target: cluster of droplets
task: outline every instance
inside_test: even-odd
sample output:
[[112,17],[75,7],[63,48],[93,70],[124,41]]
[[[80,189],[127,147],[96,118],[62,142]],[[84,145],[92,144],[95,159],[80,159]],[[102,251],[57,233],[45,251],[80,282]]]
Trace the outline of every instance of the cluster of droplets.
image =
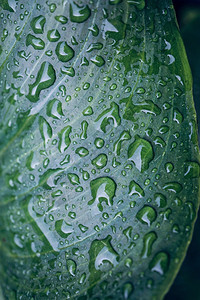
[[[13,257],[10,265],[25,286],[16,287],[14,277],[9,278],[11,289],[18,289],[17,296],[33,297],[38,289],[42,297],[64,299],[75,297],[82,299],[92,298],[96,294],[109,296],[114,290],[118,299],[140,297],[140,289],[146,289],[148,294],[159,283],[167,279],[168,269],[173,270],[178,262],[179,249],[175,249],[174,240],[182,240],[191,233],[191,224],[195,218],[195,188],[190,200],[185,198],[195,179],[199,177],[199,165],[197,159],[191,160],[189,144],[195,144],[195,129],[194,120],[189,118],[185,107],[186,85],[178,71],[176,77],[172,71],[176,62],[172,51],[168,28],[167,10],[161,11],[166,25],[165,34],[158,35],[155,28],[163,29],[160,20],[150,14],[146,25],[141,21],[147,12],[145,1],[111,0],[105,6],[97,1],[70,1],[33,5],[32,10],[20,5],[20,19],[23,25],[20,29],[15,28],[15,44],[11,56],[0,44],[0,55],[7,55],[1,66],[5,76],[1,78],[0,84],[2,100],[1,114],[6,119],[0,128],[2,144],[2,203],[7,233],[12,241],[8,246],[3,232],[0,238]],[[1,16],[5,24],[18,9],[19,4],[5,0],[0,6],[5,10]],[[9,30],[3,28],[1,39],[3,44],[9,37]],[[180,128],[189,123],[190,127],[184,133]],[[8,286],[4,285],[7,295],[11,295]],[[163,239],[169,244],[163,245]],[[46,288],[41,287],[40,280]],[[29,279],[34,277],[34,283]]]

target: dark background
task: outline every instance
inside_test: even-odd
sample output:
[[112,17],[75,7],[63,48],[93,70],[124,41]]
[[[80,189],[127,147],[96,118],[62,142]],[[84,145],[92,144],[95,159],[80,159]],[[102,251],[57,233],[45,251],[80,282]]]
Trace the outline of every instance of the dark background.
[[[173,0],[181,33],[185,46],[193,77],[193,87],[195,106],[198,120],[199,138],[200,143],[200,0]],[[188,250],[186,257],[176,279],[167,295],[165,296],[165,300],[200,300],[200,212],[195,226],[193,238]]]

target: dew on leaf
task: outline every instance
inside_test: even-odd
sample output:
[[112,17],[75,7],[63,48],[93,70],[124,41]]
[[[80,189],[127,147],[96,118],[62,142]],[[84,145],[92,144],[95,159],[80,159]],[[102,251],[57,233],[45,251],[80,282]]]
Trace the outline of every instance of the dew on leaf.
[[37,17],[33,18],[30,24],[32,29],[33,30],[35,34],[42,34],[44,31],[44,26],[46,22],[46,18],[44,16],[40,15]]
[[139,221],[143,224],[147,224],[149,226],[156,220],[157,216],[157,214],[154,208],[150,206],[146,205],[144,207],[139,210],[136,216]]

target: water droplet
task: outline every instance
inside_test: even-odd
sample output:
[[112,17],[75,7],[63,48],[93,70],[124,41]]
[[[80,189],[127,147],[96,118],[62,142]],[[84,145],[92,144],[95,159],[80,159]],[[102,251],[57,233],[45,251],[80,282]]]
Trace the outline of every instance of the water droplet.
[[70,156],[68,153],[60,163],[60,165],[68,164],[70,161]]
[[92,163],[97,169],[101,169],[105,167],[107,163],[107,155],[103,154],[98,155],[94,160],[93,158]]
[[134,116],[136,114],[138,114],[142,112],[146,114],[151,114],[156,116],[160,114],[161,113],[161,109],[155,104],[150,100],[146,100],[145,102],[141,102],[137,104],[133,104],[132,99],[133,96],[132,95],[127,98],[122,98],[124,99],[120,100],[120,103],[126,103],[125,113],[124,114],[124,118],[128,120],[135,121]]
[[90,248],[88,252],[90,257],[89,266],[90,275],[89,278],[90,284],[92,284],[95,282],[99,281],[103,272],[109,273],[108,272],[108,271],[111,267],[115,267],[118,263],[119,257],[118,253],[115,251],[111,243],[112,238],[109,234],[105,239],[97,240],[97,239],[92,242]]
[[185,162],[185,171],[184,176],[187,178],[198,178],[200,175],[200,167],[198,163],[196,162]]
[[84,157],[88,155],[89,153],[88,149],[87,149],[84,147],[80,147],[76,149],[75,153],[79,155],[80,157]]
[[140,184],[138,184],[133,180],[132,180],[129,185],[129,194],[130,196],[134,195],[138,195],[140,199],[141,198],[145,196],[144,190],[138,185]]
[[119,113],[119,109],[118,105],[114,102],[113,101],[110,105],[110,108],[107,109],[100,114],[95,121],[99,125],[98,127],[104,132],[106,132],[106,128],[108,124],[109,126],[111,119],[113,122],[113,126],[116,127],[120,125],[121,123],[121,119]]
[[144,207],[139,210],[136,216],[139,221],[144,224],[147,224],[149,226],[156,220],[157,214],[154,208],[150,206],[145,205]]
[[44,146],[46,146],[46,145],[51,138],[52,136],[52,129],[50,125],[46,120],[46,119],[41,116],[39,118],[39,128],[41,136],[44,142]]
[[120,135],[119,139],[114,143],[113,150],[116,155],[120,155],[120,153],[122,145],[123,142],[131,139],[130,133],[127,131],[123,131]]
[[78,175],[77,175],[73,173],[68,173],[67,176],[71,184],[76,185],[80,184],[80,181]]
[[69,67],[63,66],[61,69],[61,73],[65,74],[71,77],[74,77],[75,75],[75,71],[73,67]]
[[81,125],[81,129],[82,131],[80,137],[82,140],[87,139],[87,133],[88,125],[87,121],[82,121]]
[[71,143],[70,134],[72,130],[72,127],[68,125],[69,126],[64,127],[58,134],[59,140],[58,148],[61,153],[62,153],[69,147]]
[[32,29],[33,30],[35,34],[42,34],[44,31],[44,26],[46,22],[46,18],[44,16],[40,15],[37,17],[33,18],[30,24]]
[[159,273],[160,275],[164,275],[167,271],[169,267],[169,255],[165,252],[160,252],[156,254],[153,259],[150,263],[149,266],[150,270]]
[[103,44],[101,43],[91,43],[87,49],[87,50],[85,51],[90,52],[94,50],[101,50],[103,48]]
[[78,225],[78,226],[83,233],[85,233],[89,228],[88,227],[81,224]]
[[65,238],[66,238],[71,234],[75,231],[74,230],[71,224],[67,223],[62,219],[61,220],[57,220],[55,223],[55,229],[57,233],[58,233],[60,237]]
[[146,258],[150,256],[152,252],[152,248],[153,244],[157,239],[157,234],[154,232],[150,232],[146,234],[143,239],[143,248],[141,253],[141,257],[144,258]]
[[129,146],[128,151],[128,159],[130,159],[135,165],[137,169],[141,172],[142,172],[146,171],[149,167],[149,163],[153,160],[154,156],[153,149],[149,141],[146,140],[141,138],[138,136],[136,136],[135,141]]
[[169,131],[169,127],[165,125],[164,125],[159,128],[159,132],[160,134],[164,134],[168,132]]
[[93,114],[93,110],[91,106],[89,106],[81,113],[85,116],[89,116]]
[[163,187],[164,190],[169,191],[176,193],[182,192],[180,191],[183,189],[182,185],[176,182],[168,182],[170,183],[166,183]]
[[89,28],[88,28],[92,33],[92,35],[96,37],[96,35],[97,37],[99,33],[99,29],[97,25],[95,24],[93,25]]
[[60,119],[62,115],[63,117],[64,115],[62,109],[62,104],[59,100],[54,98],[55,99],[51,100],[48,102],[46,112],[47,112],[47,116],[51,117],[55,119]]
[[101,67],[105,64],[105,61],[103,57],[98,55],[95,56],[89,60],[96,65],[96,66]]
[[131,239],[131,236],[133,228],[130,226],[129,227],[123,230],[123,233],[126,237],[128,241]]
[[94,204],[95,203],[100,211],[104,211],[103,210],[102,202],[104,202],[109,206],[113,205],[113,199],[115,195],[116,188],[116,184],[113,179],[112,179],[108,177],[101,177],[96,179],[95,179],[90,182],[91,194],[93,198],[87,203],[90,205]]
[[53,30],[49,30],[47,34],[47,37],[50,42],[57,42],[60,38],[60,34],[58,30],[56,29],[51,29]]
[[43,62],[38,72],[35,83],[29,85],[29,92],[27,96],[26,97],[32,102],[36,102],[39,100],[39,96],[41,91],[48,88],[53,85],[56,79],[56,74],[54,69],[52,65],[48,62]]
[[163,208],[167,205],[167,201],[165,196],[164,195],[160,193],[156,193],[154,196],[154,199],[156,203],[158,206],[158,207]]
[[174,167],[172,163],[167,163],[166,162],[165,167],[167,173],[171,173],[173,171]]
[[59,60],[63,62],[67,62],[73,58],[74,56],[74,50],[65,42],[59,42],[56,47],[55,51],[57,56]]
[[70,259],[69,259],[66,261],[67,269],[71,276],[72,274],[73,278],[76,274],[77,265],[76,264],[74,260]]
[[70,7],[69,11],[70,17],[71,22],[80,23],[84,22],[90,17],[91,13],[91,11],[88,5],[80,5],[76,4],[73,0],[72,2],[71,0]]
[[164,148],[166,145],[165,141],[160,137],[155,137],[154,142],[155,145],[158,145],[162,148]]
[[103,139],[101,138],[96,138],[94,142],[95,145],[97,149],[101,149],[104,145],[105,143]]
[[34,35],[28,34],[26,40],[26,46],[27,46],[31,45],[34,49],[39,50],[41,50],[45,48],[45,44],[44,41],[39,38],[35,37]]
[[58,15],[60,16],[55,16],[55,20],[56,20],[62,24],[66,24],[68,21],[67,17],[66,17],[62,15]]
[[183,120],[183,117],[179,110],[176,108],[175,110],[174,108],[173,115],[173,120],[179,124],[181,124]]
[[129,282],[127,283],[125,283],[123,287],[123,297],[125,300],[130,299],[130,297],[132,294],[134,290],[133,284]]

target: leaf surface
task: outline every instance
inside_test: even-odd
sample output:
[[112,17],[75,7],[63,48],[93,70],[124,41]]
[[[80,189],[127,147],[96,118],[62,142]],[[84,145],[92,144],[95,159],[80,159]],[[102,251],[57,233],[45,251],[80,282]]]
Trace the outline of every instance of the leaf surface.
[[199,183],[199,157],[196,128],[196,118],[193,104],[191,75],[183,44],[179,34],[171,1],[116,0],[104,1],[58,1],[54,4],[30,2],[19,3],[5,0],[1,5],[1,78],[0,85],[1,101],[0,116],[1,202],[0,233],[1,265],[0,269],[2,289],[5,299],[161,299],[169,288],[181,264],[191,237],[198,207]]

